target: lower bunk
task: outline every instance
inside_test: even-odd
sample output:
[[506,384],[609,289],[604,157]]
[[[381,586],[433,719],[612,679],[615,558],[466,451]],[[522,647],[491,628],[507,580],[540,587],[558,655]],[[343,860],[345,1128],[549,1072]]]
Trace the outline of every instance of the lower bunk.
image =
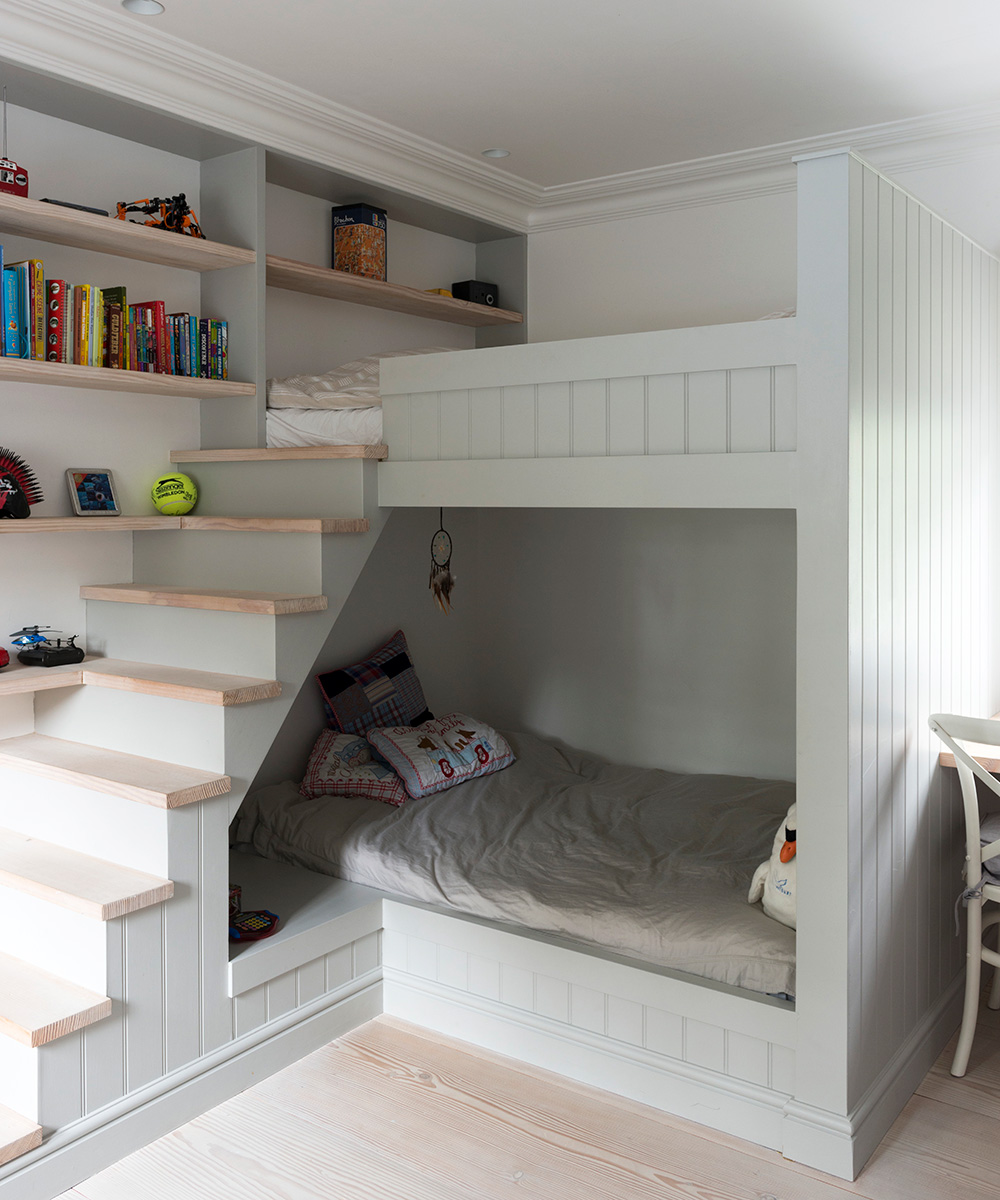
[[[504,770],[398,807],[358,797],[301,795],[294,784],[276,785],[249,796],[234,823],[233,873],[255,876],[254,902],[265,904],[269,876],[286,891],[269,895],[298,909],[274,939],[240,951],[230,970],[260,987],[272,954],[276,972],[290,970],[289,943],[298,940],[304,967],[363,909],[373,921],[375,901],[381,903],[383,1002],[385,1012],[773,1148],[781,1148],[783,1112],[795,1088],[794,933],[746,902],[749,883],[791,801],[792,784],[720,776],[689,776],[617,766],[531,735],[512,734],[517,761]],[[325,934],[320,916],[325,903],[330,920]]]

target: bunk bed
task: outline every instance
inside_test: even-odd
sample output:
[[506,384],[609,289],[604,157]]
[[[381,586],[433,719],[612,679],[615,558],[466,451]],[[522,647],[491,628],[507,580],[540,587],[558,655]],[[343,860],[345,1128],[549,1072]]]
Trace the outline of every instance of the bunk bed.
[[959,1022],[962,955],[952,929],[951,902],[960,859],[961,817],[950,772],[941,771],[925,718],[936,709],[987,715],[1000,709],[1000,662],[992,619],[1000,600],[1000,493],[994,477],[1000,438],[1000,269],[996,260],[848,150],[807,157],[798,163],[798,313],[789,319],[492,348],[385,361],[380,375],[387,460],[379,465],[379,502],[386,507],[779,509],[794,512],[796,529],[796,794],[799,850],[795,1003],[562,937],[388,893],[382,900],[383,1003],[388,1012],[750,1139],[833,1174],[853,1179]]

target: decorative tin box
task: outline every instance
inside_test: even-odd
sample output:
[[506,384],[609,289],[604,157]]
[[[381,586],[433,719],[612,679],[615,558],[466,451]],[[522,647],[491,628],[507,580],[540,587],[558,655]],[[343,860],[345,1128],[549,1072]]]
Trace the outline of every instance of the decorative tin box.
[[386,280],[386,252],[387,230],[386,211],[362,204],[336,207],[332,208],[332,263],[333,269],[384,281]]

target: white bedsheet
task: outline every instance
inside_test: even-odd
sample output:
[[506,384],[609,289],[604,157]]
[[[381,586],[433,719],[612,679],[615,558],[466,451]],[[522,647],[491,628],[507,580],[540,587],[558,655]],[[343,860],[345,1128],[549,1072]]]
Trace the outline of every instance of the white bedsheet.
[[527,734],[507,734],[519,760],[505,770],[397,808],[372,800],[331,796],[305,799],[291,783],[263,789],[246,798],[235,823],[236,841],[256,853],[472,915],[556,934],[690,974],[761,992],[794,994],[795,933],[745,900],[754,869],[768,854],[775,829],[795,795],[790,783],[725,776],[687,775],[609,764],[578,751]]
[[378,406],[355,409],[267,409],[266,414],[266,446],[274,448],[331,445],[369,445],[382,443],[382,407]]

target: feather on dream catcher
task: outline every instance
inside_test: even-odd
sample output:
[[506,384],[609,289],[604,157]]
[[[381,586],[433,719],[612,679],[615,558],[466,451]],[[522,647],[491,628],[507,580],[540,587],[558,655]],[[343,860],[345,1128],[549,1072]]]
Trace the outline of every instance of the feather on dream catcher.
[[0,518],[9,518],[22,519],[30,516],[30,506],[43,500],[43,495],[33,471],[17,454],[0,446]]
[[435,602],[444,614],[450,612],[450,598],[455,582],[455,578],[451,571],[452,541],[450,534],[443,528],[443,509],[439,509],[439,528],[432,537],[431,546],[431,564],[429,586]]

